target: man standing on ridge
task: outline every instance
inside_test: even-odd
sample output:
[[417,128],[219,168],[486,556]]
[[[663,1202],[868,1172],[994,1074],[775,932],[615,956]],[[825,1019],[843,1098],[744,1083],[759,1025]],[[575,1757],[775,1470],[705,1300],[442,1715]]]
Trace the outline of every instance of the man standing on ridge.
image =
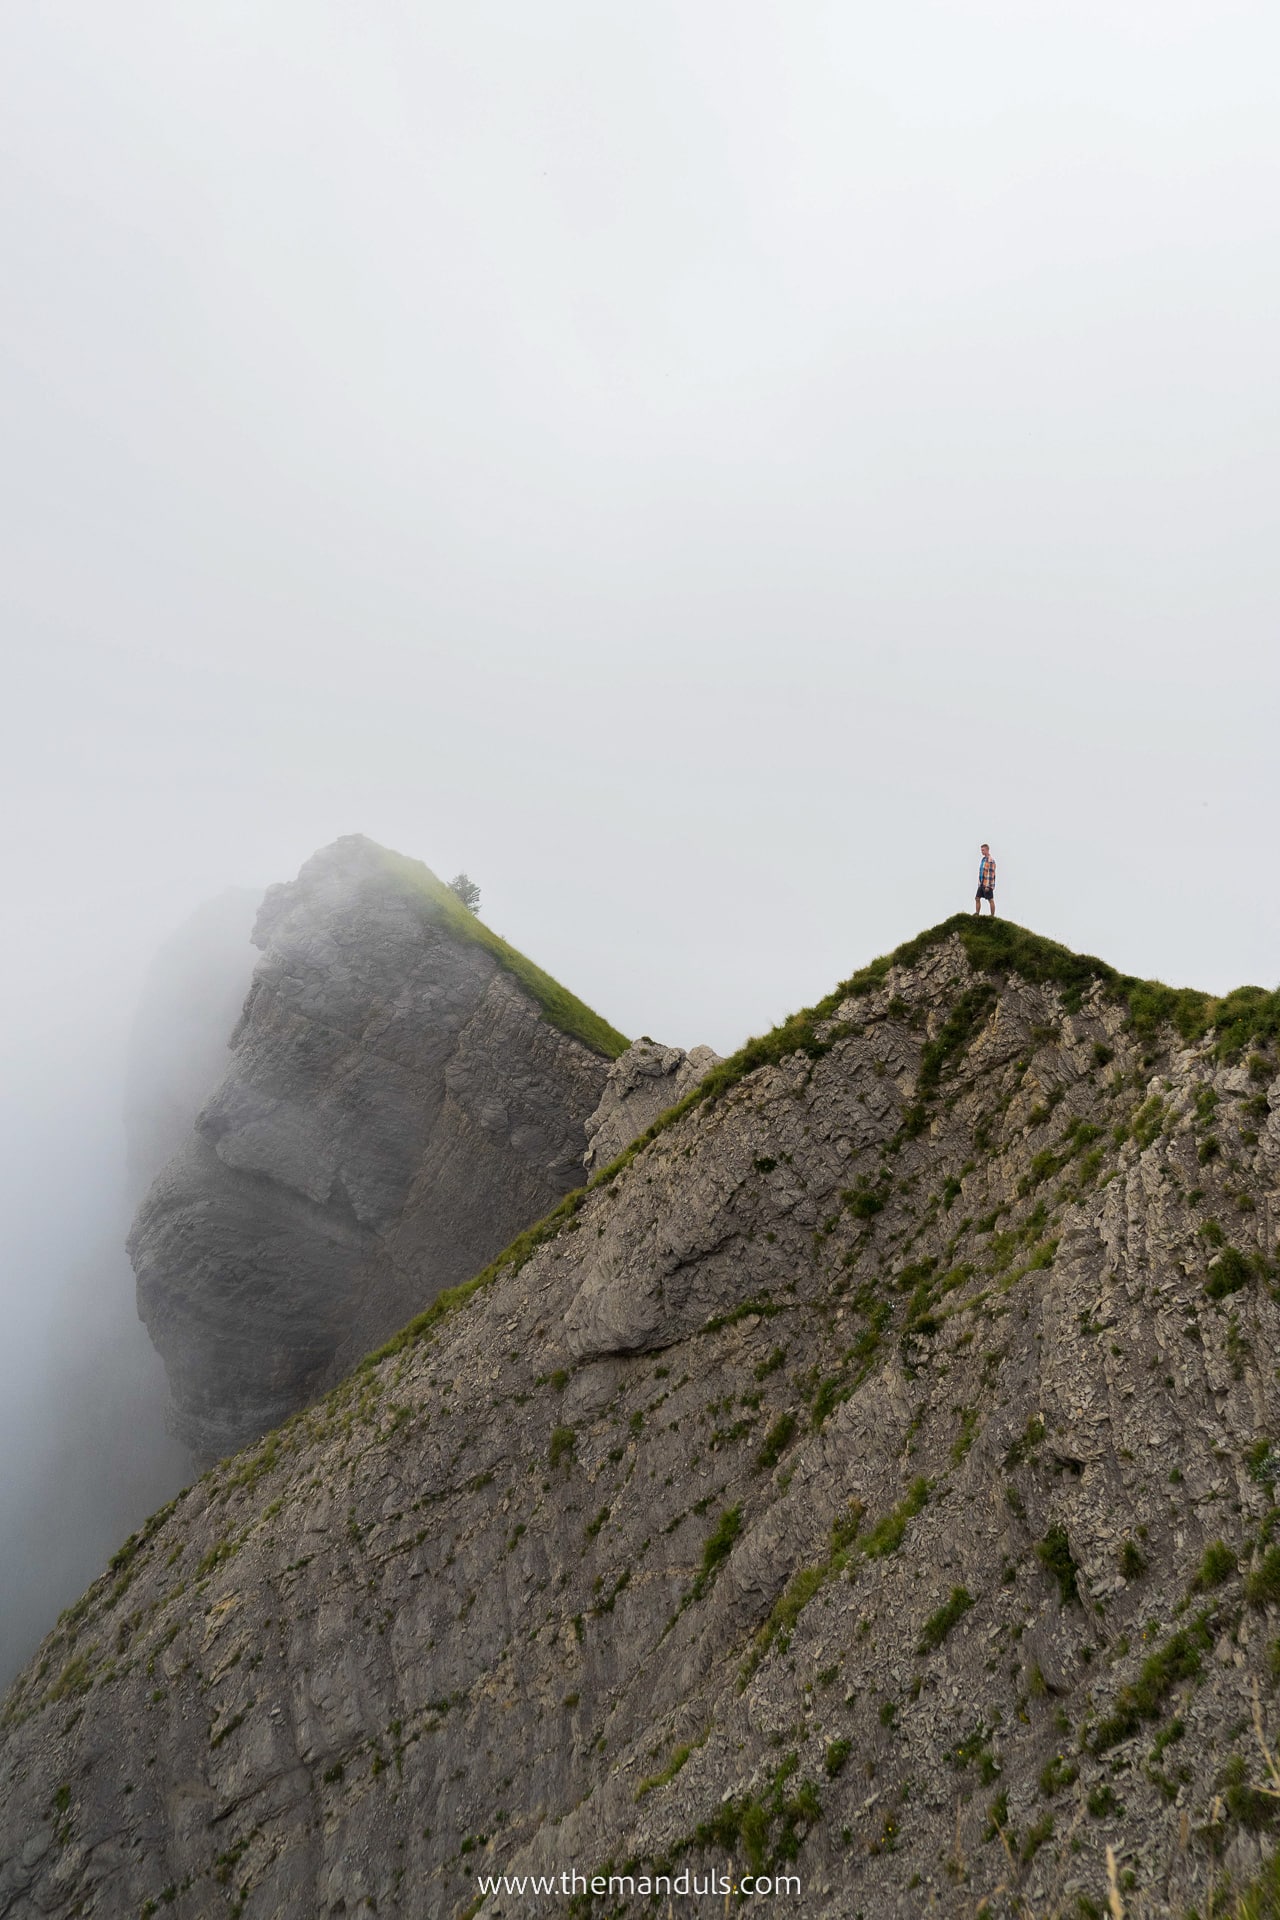
[[975,898],[975,914],[980,916],[982,902],[984,898],[990,905],[991,917],[995,917],[994,891],[996,864],[990,853],[988,843],[982,843],[978,880],[978,886]]

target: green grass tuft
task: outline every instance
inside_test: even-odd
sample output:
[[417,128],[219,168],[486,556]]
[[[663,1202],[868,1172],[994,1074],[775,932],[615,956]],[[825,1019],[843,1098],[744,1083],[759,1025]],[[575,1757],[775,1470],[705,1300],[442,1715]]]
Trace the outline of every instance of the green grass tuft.
[[927,1502],[931,1489],[930,1481],[919,1476],[912,1484],[903,1500],[870,1531],[860,1543],[862,1552],[870,1559],[884,1558],[897,1552],[902,1542],[909,1521],[919,1513]]
[[702,1565],[694,1581],[690,1597],[695,1600],[700,1598],[729,1554],[741,1530],[742,1518],[740,1503],[723,1511],[715,1528],[705,1541]]
[[1227,1245],[1216,1257],[1211,1266],[1204,1287],[1205,1294],[1212,1299],[1225,1298],[1245,1287],[1251,1278],[1253,1269],[1244,1255],[1232,1245]]
[[1258,1566],[1249,1573],[1245,1585],[1246,1599],[1255,1606],[1280,1604],[1280,1545],[1273,1545],[1268,1548]]
[[1058,1582],[1061,1605],[1080,1604],[1078,1585],[1078,1568],[1071,1551],[1068,1535],[1064,1527],[1056,1522],[1036,1547],[1036,1555],[1042,1565]]
[[1120,1688],[1113,1711],[1097,1725],[1088,1744],[1097,1756],[1135,1735],[1143,1721],[1156,1721],[1172,1688],[1181,1682],[1195,1678],[1201,1670],[1203,1653],[1212,1646],[1207,1613],[1201,1613],[1191,1625],[1176,1632],[1145,1660],[1135,1681]]
[[1191,1583],[1191,1590],[1195,1592],[1208,1591],[1222,1584],[1237,1572],[1237,1555],[1220,1538],[1209,1544],[1205,1549],[1197,1572]]
[[757,1471],[767,1471],[776,1466],[784,1451],[794,1437],[797,1427],[795,1415],[789,1411],[785,1411],[770,1426],[765,1436],[764,1442],[756,1458]]
[[995,1002],[996,993],[990,982],[982,980],[961,994],[937,1037],[923,1049],[917,1092],[923,1097],[929,1097],[936,1091],[944,1068],[950,1060],[964,1051],[973,1035]]
[[952,1587],[949,1599],[930,1616],[924,1625],[917,1651],[923,1655],[936,1651],[943,1643],[953,1629],[974,1604],[973,1598],[963,1586]]
[[666,1767],[659,1773],[643,1778],[637,1787],[634,1797],[637,1803],[651,1792],[668,1784],[684,1766],[693,1751],[693,1744],[687,1743],[677,1747]]
[[1120,1571],[1126,1580],[1132,1580],[1140,1577],[1147,1569],[1148,1562],[1140,1547],[1130,1538],[1122,1544],[1118,1556]]

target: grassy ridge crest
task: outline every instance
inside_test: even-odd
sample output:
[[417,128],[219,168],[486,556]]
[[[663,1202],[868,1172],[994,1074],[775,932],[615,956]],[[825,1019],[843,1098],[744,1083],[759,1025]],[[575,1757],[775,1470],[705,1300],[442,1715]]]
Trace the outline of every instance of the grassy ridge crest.
[[749,1039],[739,1051],[716,1066],[679,1106],[660,1118],[646,1139],[693,1104],[719,1098],[750,1072],[801,1051],[816,1059],[829,1049],[834,1036],[822,1031],[848,999],[866,996],[882,985],[893,968],[914,966],[953,935],[958,937],[974,972],[1001,981],[1014,973],[1031,984],[1053,984],[1062,991],[1068,1012],[1077,1011],[1090,987],[1099,982],[1110,997],[1125,1003],[1136,1032],[1148,1041],[1167,1025],[1189,1044],[1214,1031],[1219,1056],[1235,1055],[1248,1043],[1264,1044],[1280,1035],[1280,992],[1247,985],[1221,997],[1122,974],[1095,956],[1083,955],[1007,920],[982,919],[963,911],[923,932],[855,972],[813,1006],[793,1014],[765,1035]]
[[1008,921],[958,913],[855,973],[834,998],[866,992],[879,985],[892,967],[912,965],[951,934],[959,936],[973,970],[1002,978],[1013,972],[1032,984],[1054,984],[1062,990],[1068,1011],[1075,1011],[1096,980],[1112,998],[1125,1003],[1137,1035],[1150,1040],[1167,1024],[1189,1045],[1214,1030],[1216,1053],[1223,1058],[1239,1053],[1249,1042],[1264,1044],[1280,1035],[1280,992],[1244,985],[1221,997],[1190,988],[1172,988],[1158,981],[1123,974],[1095,956],[1084,955]]
[[479,919],[424,863],[387,849],[380,849],[386,868],[412,900],[426,908],[431,919],[442,923],[457,937],[484,948],[527,991],[553,1025],[611,1061],[629,1047],[629,1039]]

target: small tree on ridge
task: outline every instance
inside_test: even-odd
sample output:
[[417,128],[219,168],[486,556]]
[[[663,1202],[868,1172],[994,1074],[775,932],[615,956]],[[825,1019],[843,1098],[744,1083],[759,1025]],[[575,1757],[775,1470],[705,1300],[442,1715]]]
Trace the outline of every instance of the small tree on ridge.
[[468,910],[478,914],[480,895],[480,889],[463,870],[447,883],[450,889]]

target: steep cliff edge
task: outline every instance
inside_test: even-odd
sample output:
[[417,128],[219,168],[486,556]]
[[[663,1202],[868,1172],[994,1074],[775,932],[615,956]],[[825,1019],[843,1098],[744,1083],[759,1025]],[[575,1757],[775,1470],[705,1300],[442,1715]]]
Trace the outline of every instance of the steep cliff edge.
[[253,934],[263,952],[235,1033],[226,1078],[200,1112],[192,1138],[151,1187],[129,1236],[141,1315],[167,1366],[176,1432],[200,1459],[218,1458],[287,1417],[441,1291],[465,1278],[579,1181],[586,1122],[625,1039],[478,922],[427,869],[353,835],[314,856],[292,883],[269,890]]
[[813,1916],[1092,1912],[1104,1908],[1107,1843],[1152,1915],[1202,1910],[1208,1880],[1253,1872],[1273,1814],[1250,1724],[1255,1684],[1272,1725],[1280,1608],[1280,1305],[1272,1226],[1280,1164],[1280,997],[1249,989],[1220,1003],[1131,981],[1009,927],[955,921],[922,937],[709,1073],[675,1111],[467,1285],[445,1295],[325,1399],[205,1478],[125,1545],[7,1696],[0,1761],[0,1915],[483,1915],[572,1910],[566,1897],[484,1891],[479,1874],[615,1875],[600,1910],[641,1914],[662,1874],[796,1874]]

